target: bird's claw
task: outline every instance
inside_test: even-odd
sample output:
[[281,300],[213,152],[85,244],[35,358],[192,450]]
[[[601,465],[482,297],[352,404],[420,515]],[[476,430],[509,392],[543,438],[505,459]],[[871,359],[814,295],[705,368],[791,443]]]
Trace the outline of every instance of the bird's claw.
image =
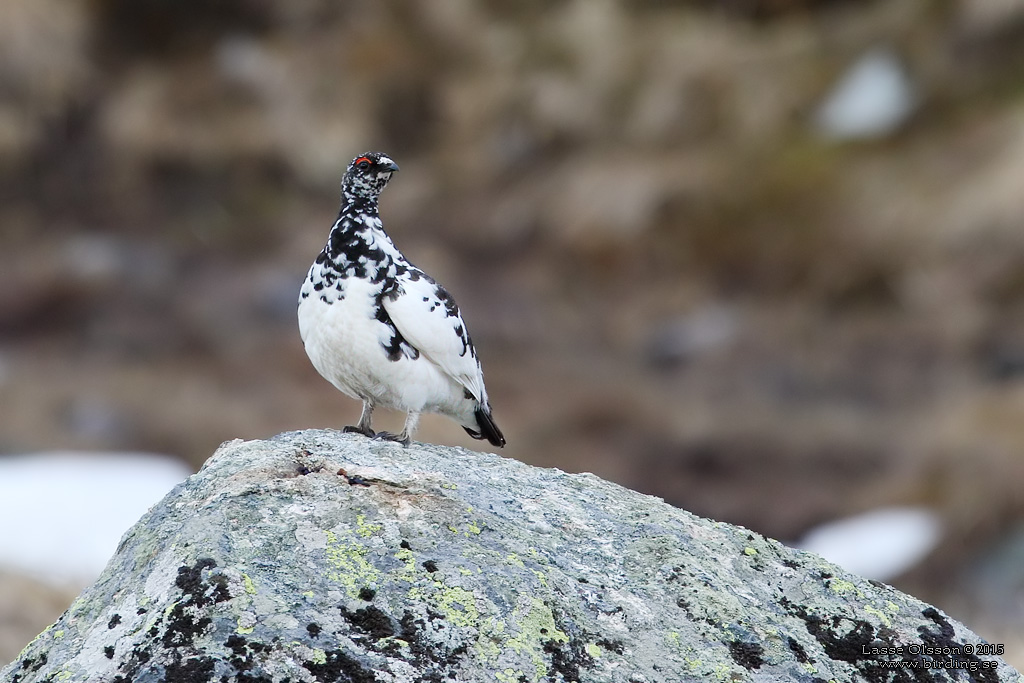
[[399,434],[395,434],[390,432],[378,432],[373,438],[380,440],[384,440],[393,441],[399,443],[404,447],[408,447],[411,442],[411,438],[407,436],[403,436]]

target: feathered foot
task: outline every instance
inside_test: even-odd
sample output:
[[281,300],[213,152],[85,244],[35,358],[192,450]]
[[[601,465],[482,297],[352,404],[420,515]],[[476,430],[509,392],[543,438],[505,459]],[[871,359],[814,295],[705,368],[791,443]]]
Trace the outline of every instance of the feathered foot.
[[385,440],[394,441],[401,444],[407,448],[411,442],[411,437],[418,424],[420,414],[417,412],[409,412],[404,427],[401,433],[395,434],[388,432],[378,432],[375,438]]
[[356,426],[346,426],[343,430],[344,433],[358,433],[370,438],[375,438],[378,436],[373,431],[371,427],[371,418],[374,405],[369,401],[364,401],[362,411],[359,422]]
[[389,432],[377,432],[374,438],[380,440],[394,441],[406,447],[408,447],[411,442],[411,438],[403,432],[401,434],[396,434]]

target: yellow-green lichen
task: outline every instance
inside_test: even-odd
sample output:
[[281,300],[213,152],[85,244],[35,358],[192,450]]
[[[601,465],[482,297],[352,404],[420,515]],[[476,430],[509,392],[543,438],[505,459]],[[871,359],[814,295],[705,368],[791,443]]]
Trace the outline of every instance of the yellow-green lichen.
[[357,597],[359,590],[366,586],[378,583],[381,573],[365,559],[368,549],[357,541],[351,531],[345,529],[346,538],[340,538],[333,531],[327,530],[327,547],[325,551],[327,562],[332,569],[328,573],[328,578],[341,584],[351,597]]
[[479,635],[474,645],[474,649],[479,657],[486,662],[494,661],[500,655],[501,651],[498,643],[503,642],[505,638],[505,621],[491,617],[487,617],[482,623],[478,631]]
[[509,553],[505,559],[507,563],[515,566],[521,568],[525,568],[524,562],[520,559],[518,555],[514,553]]
[[532,597],[529,609],[519,620],[516,625],[518,630],[517,635],[506,642],[507,647],[519,653],[525,653],[530,659],[534,666],[535,676],[529,680],[536,682],[547,676],[547,666],[542,655],[544,651],[544,644],[551,641],[558,642],[568,642],[568,637],[565,632],[557,628],[551,609],[536,597]]
[[750,556],[754,556],[758,554],[758,552],[755,548],[748,546],[746,547],[745,547],[743,551],[745,555]]
[[[713,680],[723,682],[735,680],[733,668],[731,663],[714,650],[703,651],[709,659],[704,659],[693,647],[685,647],[683,661],[691,673],[696,675],[703,680]],[[678,643],[679,633],[671,632],[675,634],[675,639]]]
[[599,658],[601,655],[601,648],[597,644],[593,643],[586,643],[585,649],[588,655],[595,659]]
[[[410,549],[402,548],[395,553],[394,557],[403,563],[403,567],[393,575],[399,580],[414,584],[407,592],[407,598],[412,601],[420,601],[427,602],[443,614],[452,624],[462,627],[476,628],[480,617],[475,595],[472,591],[456,586],[449,586],[444,583],[441,573],[421,571],[417,568],[414,554]],[[464,575],[471,575],[472,571],[460,567],[459,572]]]
[[415,561],[415,557],[412,551],[406,548],[401,548],[392,556],[399,560],[403,563],[403,568],[397,574],[397,579],[409,582],[414,582],[418,577]]
[[527,676],[522,670],[507,668],[502,671],[496,672],[494,673],[495,678],[502,683],[517,683]]
[[322,665],[326,664],[327,660],[327,655],[325,651],[318,648],[314,648],[312,653],[311,660],[314,664]]
[[367,524],[365,514],[359,513],[356,519],[357,527],[356,532],[360,537],[368,538],[374,534],[382,530],[382,525],[378,524]]
[[714,680],[721,681],[723,682],[733,680],[733,669],[729,664],[722,662],[718,662],[713,668],[710,673]]
[[892,625],[891,621],[888,616],[881,610],[868,605],[864,607],[864,611],[869,614],[878,617],[881,622],[887,627],[891,627]]
[[431,601],[445,616],[455,626],[475,628],[479,621],[480,614],[476,604],[476,598],[473,592],[462,588],[446,586],[439,582],[435,582],[435,586],[440,588]]
[[248,574],[242,573],[242,577],[244,589],[247,594],[253,595],[257,592],[253,581]]
[[894,614],[899,613],[900,609],[898,605],[891,601],[886,601],[886,609]]
[[860,595],[860,592],[852,582],[841,579],[833,578],[828,581],[828,586],[834,593],[841,594],[853,592]]
[[54,639],[60,639],[64,637],[65,633],[66,632],[62,629],[55,631],[53,635]]
[[48,634],[52,630],[54,625],[52,624],[40,633],[22,649],[17,658],[17,660],[21,660],[25,659],[30,648],[39,640]]

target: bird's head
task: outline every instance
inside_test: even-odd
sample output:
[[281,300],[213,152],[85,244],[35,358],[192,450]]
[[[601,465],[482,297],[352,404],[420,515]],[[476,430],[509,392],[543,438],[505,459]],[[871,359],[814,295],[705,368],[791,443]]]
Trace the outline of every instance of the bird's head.
[[378,152],[368,152],[355,158],[348,166],[342,181],[342,191],[345,196],[352,199],[360,198],[376,200],[382,190],[391,178],[393,172],[398,171],[399,167],[385,154]]

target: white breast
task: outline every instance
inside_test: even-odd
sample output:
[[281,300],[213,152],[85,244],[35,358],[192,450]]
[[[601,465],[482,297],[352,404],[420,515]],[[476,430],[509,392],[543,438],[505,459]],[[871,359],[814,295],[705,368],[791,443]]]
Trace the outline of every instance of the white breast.
[[390,340],[390,328],[375,318],[374,301],[382,286],[357,278],[347,278],[343,284],[343,294],[339,296],[336,291],[324,292],[311,291],[308,281],[302,290],[310,294],[300,300],[298,310],[299,330],[308,356],[319,373],[346,395],[363,400],[370,399],[377,405],[404,411],[429,411],[445,413],[465,422],[472,414],[472,405],[463,397],[463,389],[443,373],[437,366],[421,355],[414,359],[404,356],[394,361],[388,359],[384,347]]
[[340,390],[353,398],[370,398],[373,357],[381,354],[377,328],[381,325],[373,319],[372,296],[358,290],[367,288],[366,283],[360,280],[345,281],[346,294],[341,299],[333,289],[326,293],[314,292],[300,301],[298,309],[299,330],[308,356],[317,371]]

